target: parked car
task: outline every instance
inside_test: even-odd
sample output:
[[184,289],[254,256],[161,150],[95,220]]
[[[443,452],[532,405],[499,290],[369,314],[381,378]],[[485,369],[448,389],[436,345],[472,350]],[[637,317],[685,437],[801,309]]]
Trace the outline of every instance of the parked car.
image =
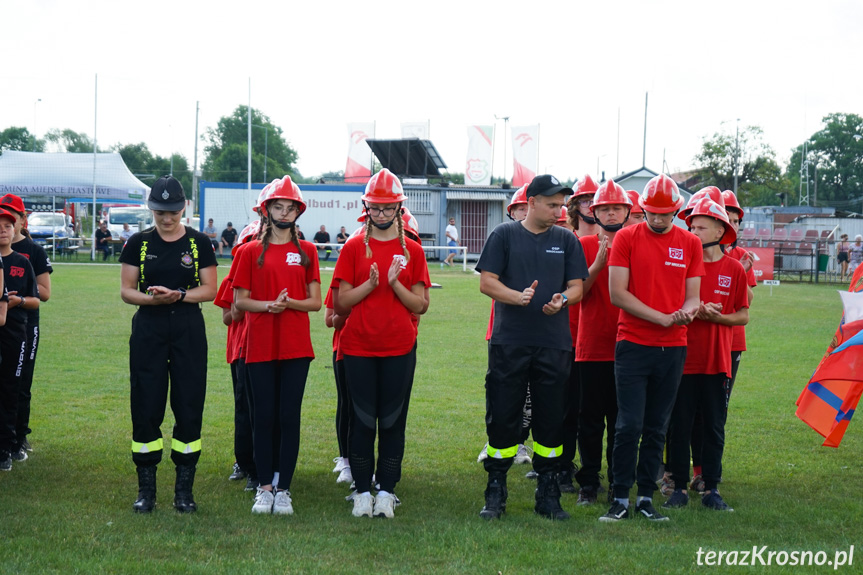
[[33,240],[37,243],[44,244],[53,238],[60,239],[67,239],[75,236],[74,230],[70,216],[60,212],[33,212],[28,217],[28,223],[27,228]]
[[119,235],[123,230],[123,224],[127,223],[133,232],[142,231],[154,225],[152,213],[148,208],[141,206],[117,207],[112,205],[107,212],[107,219],[108,229],[112,235],[112,239],[119,240]]

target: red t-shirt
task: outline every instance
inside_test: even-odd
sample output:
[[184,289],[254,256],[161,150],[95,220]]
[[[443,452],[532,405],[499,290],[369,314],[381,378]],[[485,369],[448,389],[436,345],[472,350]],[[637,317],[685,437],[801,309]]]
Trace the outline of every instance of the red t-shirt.
[[[249,247],[240,252],[233,283],[235,289],[248,289],[252,299],[263,301],[274,301],[282,289],[287,288],[288,297],[299,300],[308,298],[308,285],[320,281],[317,251],[313,243],[301,240],[300,245],[309,258],[309,266],[301,266],[299,252],[293,243],[279,244],[270,244],[266,252],[263,266],[259,267],[257,261],[262,251],[260,241],[249,242]],[[309,317],[307,312],[288,309],[280,313],[252,312],[246,314],[248,327],[245,342],[246,362],[251,363],[302,358],[314,358],[310,334]]]
[[[683,374],[713,374],[724,373],[727,377],[731,377],[731,353],[732,327],[696,319],[688,326],[687,337],[687,354]],[[700,297],[702,302],[722,303],[722,314],[729,314],[748,307],[748,301],[746,287],[746,275],[740,262],[726,256],[715,262],[703,262],[706,273],[701,282]]]
[[[733,335],[731,349],[732,352],[741,351],[746,351],[745,326],[733,326],[732,331]],[[737,246],[726,252],[726,256],[738,261],[749,251]],[[746,274],[747,286],[756,288],[757,284],[754,271],[754,266]]]
[[[232,279],[229,275],[224,278],[219,288],[213,303],[219,308],[230,310],[233,300],[233,292]],[[235,322],[232,321],[227,327],[226,350],[226,360],[229,364],[235,361],[236,342],[235,341],[236,333]]]
[[[339,348],[339,344],[340,336],[342,329],[334,327],[334,330],[332,342],[332,351],[338,352]],[[333,285],[331,285],[326,294],[325,299],[324,305],[325,309],[334,309],[333,299],[332,294]],[[337,354],[337,360],[341,359]],[[337,284],[334,288],[338,289]]]
[[[576,342],[576,361],[613,361],[618,328],[619,309],[611,304],[609,292],[608,264],[598,274],[589,291],[584,294],[580,303],[581,317]],[[599,235],[580,237],[588,268],[595,262],[599,246]],[[606,253],[611,254],[611,245]]]
[[[686,279],[704,275],[703,256],[700,240],[693,234],[676,226],[664,234],[656,234],[646,225],[636,225],[624,228],[617,233],[614,240],[614,249],[609,255],[608,266],[626,267],[630,269],[628,291],[652,309],[669,314],[682,308],[686,298]],[[620,310],[617,341],[624,340],[647,346],[686,346],[686,326],[673,325],[665,328]]]
[[372,263],[377,263],[379,278],[378,286],[367,296],[353,307],[340,336],[339,351],[347,355],[373,357],[397,356],[407,354],[415,344],[417,332],[412,320],[410,311],[404,306],[387,282],[387,273],[394,258],[399,258],[403,267],[398,280],[408,289],[419,282],[429,288],[430,283],[424,251],[415,241],[406,240],[410,261],[405,262],[402,248],[398,238],[382,242],[370,237],[371,258],[366,258],[366,248],[363,236],[356,236],[349,239],[344,245],[337,261],[333,277],[334,281],[345,282],[356,288],[368,279]]

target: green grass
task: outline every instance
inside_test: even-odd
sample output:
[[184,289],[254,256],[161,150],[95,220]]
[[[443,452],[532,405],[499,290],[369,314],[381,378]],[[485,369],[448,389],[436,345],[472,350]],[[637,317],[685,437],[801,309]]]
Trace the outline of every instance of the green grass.
[[[129,451],[131,428],[128,401],[128,337],[133,309],[119,299],[118,266],[58,265],[53,276],[53,297],[42,309],[43,332],[34,387],[32,457],[0,477],[0,572],[9,573],[623,573],[692,572],[698,549],[739,550],[765,545],[774,550],[834,551],[861,544],[861,422],[853,422],[840,450],[820,447],[820,437],[794,416],[794,402],[832,337],[842,310],[834,287],[803,284],[757,289],[748,336],[750,351],[745,353],[731,403],[722,493],[736,511],[730,515],[704,511],[696,505],[672,513],[673,521],[657,526],[638,519],[614,526],[597,522],[605,506],[575,507],[573,495],[564,496],[563,506],[574,515],[568,523],[550,523],[532,513],[533,483],[523,478],[525,465],[511,470],[508,512],[502,521],[487,524],[478,517],[486,477],[475,457],[484,442],[484,381],[489,300],[478,292],[478,276],[432,266],[432,279],[444,287],[431,292],[431,307],[420,326],[418,365],[409,418],[403,478],[397,490],[403,502],[394,521],[354,519],[330,468],[337,451],[334,428],[335,390],[330,362],[330,331],[323,326],[323,312],[312,316],[312,336],[318,359],[312,363],[304,403],[300,459],[292,490],[297,515],[288,518],[251,515],[251,496],[227,479],[232,462],[232,394],[219,309],[206,305],[210,353],[202,454],[195,490],[199,513],[183,517],[172,511],[173,466],[166,455],[159,471],[158,509],[148,517],[131,513],[137,483]],[[172,422],[169,410],[163,430],[169,439]],[[794,568],[772,568],[771,572],[795,572]]]

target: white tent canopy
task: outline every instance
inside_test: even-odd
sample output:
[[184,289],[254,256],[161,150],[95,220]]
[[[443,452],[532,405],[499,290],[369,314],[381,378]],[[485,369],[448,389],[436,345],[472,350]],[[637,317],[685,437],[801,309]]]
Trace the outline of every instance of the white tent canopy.
[[[119,153],[42,153],[11,151],[4,151],[0,159],[0,195],[10,193],[23,197],[60,197],[92,202],[95,182],[95,196],[97,201],[114,201],[144,204],[151,188],[138,180],[128,169]],[[94,171],[94,159],[97,165]]]

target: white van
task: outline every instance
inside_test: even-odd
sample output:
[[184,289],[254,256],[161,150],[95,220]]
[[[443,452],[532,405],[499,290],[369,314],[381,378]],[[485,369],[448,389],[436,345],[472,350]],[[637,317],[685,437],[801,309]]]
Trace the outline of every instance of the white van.
[[113,206],[108,208],[107,213],[107,219],[108,229],[112,235],[112,239],[119,240],[119,235],[123,230],[123,224],[127,223],[133,233],[144,230],[154,225],[152,213],[149,209],[143,206],[137,206],[121,207]]

